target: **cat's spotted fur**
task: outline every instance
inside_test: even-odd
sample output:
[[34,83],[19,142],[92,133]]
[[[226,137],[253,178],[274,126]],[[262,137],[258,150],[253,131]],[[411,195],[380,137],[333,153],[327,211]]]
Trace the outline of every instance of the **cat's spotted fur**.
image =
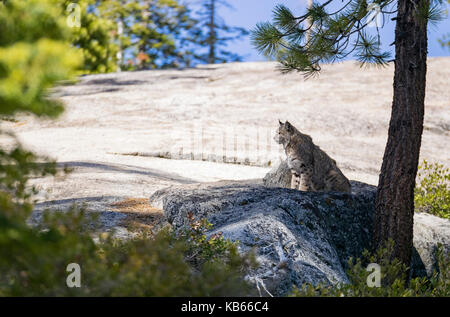
[[279,128],[275,136],[275,141],[283,145],[287,156],[287,163],[292,173],[291,188],[298,189],[304,191],[324,191],[351,192],[351,186],[349,181],[343,174],[337,166],[336,161],[331,158],[317,146],[312,142],[312,138],[308,135],[304,134],[299,131],[287,121],[284,123],[280,122]]

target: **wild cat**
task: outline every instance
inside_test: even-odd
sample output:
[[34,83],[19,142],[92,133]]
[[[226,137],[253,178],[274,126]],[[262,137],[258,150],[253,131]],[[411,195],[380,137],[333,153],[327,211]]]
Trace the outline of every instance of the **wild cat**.
[[287,121],[283,123],[279,120],[279,128],[274,138],[276,142],[283,145],[287,156],[287,163],[292,172],[291,187],[302,191],[324,191],[351,192],[351,186],[349,181],[337,166],[336,161],[331,158],[317,146],[313,142],[310,136],[302,133]]

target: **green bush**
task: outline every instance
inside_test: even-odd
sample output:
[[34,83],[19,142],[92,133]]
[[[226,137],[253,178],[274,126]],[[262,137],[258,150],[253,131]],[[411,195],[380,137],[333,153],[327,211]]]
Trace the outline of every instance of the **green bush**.
[[449,168],[446,168],[442,165],[437,163],[431,164],[424,160],[420,166],[419,164],[418,181],[414,193],[416,211],[429,213],[440,217],[450,219],[450,191],[448,187],[450,180],[450,175]]
[[[0,296],[243,296],[249,294],[249,287],[243,277],[254,262],[252,255],[242,256],[237,252],[237,245],[219,236],[206,237],[205,232],[211,225],[205,221],[192,221],[190,228],[178,233],[166,227],[154,236],[144,232],[137,238],[126,240],[117,240],[113,234],[102,233],[93,239],[92,232],[95,219],[82,211],[74,208],[65,212],[47,212],[38,226],[30,227],[25,222],[17,221],[0,212]],[[69,288],[66,284],[67,275],[66,268],[69,263],[78,263],[81,268],[81,288]]]
[[[434,272],[430,278],[423,277],[419,278],[408,279],[408,272],[407,267],[396,259],[392,260],[390,258],[393,248],[393,244],[391,241],[385,248],[381,248],[372,255],[367,250],[363,253],[362,257],[355,260],[350,258],[348,262],[349,269],[347,271],[349,283],[345,284],[329,285],[322,284],[315,286],[309,283],[303,285],[301,289],[295,288],[291,296],[303,297],[314,296],[341,297],[421,297],[450,296],[450,260],[449,256],[444,255],[443,247],[439,246],[436,252],[438,267]],[[368,286],[367,280],[372,271],[366,271],[368,263],[376,263],[380,266],[381,272],[381,282],[380,287],[372,287]]]
[[70,40],[74,47],[79,49],[83,57],[82,73],[86,74],[103,73],[112,72],[117,70],[117,53],[119,49],[118,44],[113,41],[114,33],[117,27],[115,21],[106,18],[98,12],[96,5],[99,1],[91,0],[55,0],[60,7],[64,10],[66,15],[68,14],[67,9],[71,3],[77,3],[80,7],[81,14],[80,19],[80,26],[71,28],[71,35]]
[[63,107],[60,101],[49,98],[48,89],[58,82],[72,78],[81,62],[81,56],[79,51],[70,47],[70,31],[67,27],[65,19],[59,6],[55,5],[55,0],[9,0],[0,5],[0,115],[11,116],[18,112],[28,112],[40,116],[46,116],[55,117],[63,111]]
[[[40,158],[18,146],[9,151],[0,149],[0,296],[242,296],[250,294],[250,289],[244,279],[247,270],[255,264],[252,254],[241,256],[237,250],[237,244],[225,239],[219,234],[207,237],[205,232],[211,228],[211,224],[205,220],[196,221],[191,215],[189,227],[177,233],[166,227],[154,236],[151,232],[142,231],[135,239],[121,240],[114,238],[114,232],[95,234],[100,228],[94,216],[74,207],[64,212],[46,211],[37,225],[31,227],[27,222],[33,208],[32,199],[37,189],[28,186],[28,178],[57,173],[54,163],[35,163]],[[78,263],[81,267],[81,288],[69,288],[66,284],[67,273],[66,268],[69,263]]]
[[[0,296],[236,296],[248,294],[248,287],[243,278],[247,269],[254,263],[251,255],[241,256],[237,251],[237,246],[219,235],[206,237],[206,231],[211,225],[205,221],[196,221],[191,217],[190,228],[178,233],[166,228],[155,235],[143,232],[134,239],[120,240],[114,238],[114,232],[95,234],[98,230],[95,219],[85,212],[74,207],[64,212],[45,212],[42,221],[31,227],[27,222],[33,209],[32,199],[37,190],[27,184],[30,178],[57,174],[56,164],[25,150],[13,134],[0,130],[3,145],[0,149]],[[70,46],[70,33],[61,10],[61,0],[10,0],[0,2],[0,116],[3,120],[14,121],[14,114],[25,113],[41,116],[55,117],[63,111],[63,106],[59,101],[49,98],[49,88],[62,81],[71,79],[80,65],[80,53]],[[81,287],[69,288],[65,280],[71,272],[66,271],[69,263],[78,263],[81,268]]]
[[[64,212],[48,211],[43,214],[42,220],[32,227],[27,222],[33,208],[32,199],[37,190],[27,185],[30,177],[57,173],[54,163],[34,163],[39,158],[19,146],[10,151],[0,150],[0,296],[241,296],[249,294],[249,288],[244,279],[247,270],[255,264],[252,255],[241,256],[237,250],[237,245],[219,235],[206,236],[206,231],[211,228],[211,224],[205,220],[197,221],[191,216],[189,227],[177,233],[166,227],[154,236],[151,232],[142,231],[135,239],[121,240],[114,238],[114,232],[94,234],[101,228],[94,216],[74,207]],[[81,267],[81,288],[70,288],[65,284],[68,274],[66,270],[68,263],[78,263]]]

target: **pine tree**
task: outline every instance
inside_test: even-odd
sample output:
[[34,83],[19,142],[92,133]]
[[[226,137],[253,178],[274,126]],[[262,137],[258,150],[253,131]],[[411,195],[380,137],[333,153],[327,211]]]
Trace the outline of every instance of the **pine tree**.
[[70,4],[75,3],[79,5],[80,13],[80,25],[71,28],[72,34],[71,41],[73,45],[81,50],[84,62],[83,67],[83,73],[105,73],[115,71],[117,67],[117,59],[118,45],[111,40],[113,32],[115,31],[115,22],[102,17],[99,13],[96,6],[98,1],[94,0],[80,0],[76,1],[70,0],[60,0],[63,10],[67,10]]
[[[5,138],[11,138],[11,133],[0,130],[0,297],[9,296],[206,296],[247,295],[250,289],[244,277],[253,261],[253,257],[240,255],[236,244],[221,237],[206,238],[206,231],[212,229],[207,221],[191,221],[191,225],[184,233],[162,230],[156,235],[144,232],[131,239],[120,241],[112,235],[95,233],[96,223],[95,218],[74,206],[68,210],[44,212],[38,224],[31,225],[28,221],[32,212],[35,190],[29,183],[30,178],[57,174],[56,165],[22,148],[18,142],[5,142]],[[14,121],[14,113],[26,113],[41,116],[56,117],[63,109],[62,105],[53,98],[49,98],[49,89],[60,81],[70,79],[82,65],[82,53],[72,46],[72,31],[67,28],[66,14],[61,8],[59,0],[0,0],[0,120]],[[76,261],[83,269],[82,287],[66,287],[67,265]]]
[[241,61],[242,57],[237,54],[227,50],[226,49],[228,42],[238,39],[248,34],[248,31],[240,27],[233,27],[226,25],[223,19],[219,16],[218,12],[219,6],[225,6],[229,8],[233,8],[225,1],[219,0],[203,0],[201,10],[197,13],[199,17],[195,36],[193,42],[199,46],[207,48],[208,52],[205,54],[198,54],[195,56],[198,61],[211,64],[228,62],[233,61]]
[[[53,0],[48,3],[50,3],[60,11],[60,18],[65,24],[64,28],[68,35],[67,40],[71,42],[73,46],[79,49],[83,57],[83,65],[79,71],[82,73],[104,73],[116,70],[115,60],[117,51],[117,47],[110,39],[114,26],[112,22],[102,18],[99,15],[95,10],[96,0]],[[67,28],[67,19],[69,14],[73,13],[75,6],[69,6],[75,4],[79,10],[80,16],[80,25]],[[2,0],[7,5],[10,0]]]
[[187,7],[180,5],[178,1],[143,1],[143,9],[132,27],[132,33],[138,39],[135,44],[139,54],[144,54],[147,59],[140,64],[141,68],[157,67],[162,68],[185,66],[188,53],[181,44],[181,37],[193,26],[195,22],[189,15],[190,12]]
[[[140,1],[122,0],[113,0],[100,3],[98,7],[101,15],[122,26],[123,30],[122,34],[116,33],[117,40],[120,46],[119,50],[124,54],[127,53],[132,55],[136,62],[135,68],[142,69],[173,67],[178,67],[182,66],[186,63],[185,59],[188,52],[182,49],[181,44],[181,37],[194,25],[194,21],[189,17],[189,10],[184,6],[175,0],[144,0]],[[122,63],[122,67],[126,69],[131,67]]]
[[[277,58],[282,72],[299,71],[307,77],[320,73],[322,63],[330,63],[340,60],[352,54],[364,65],[386,66],[389,62],[390,54],[382,51],[379,29],[384,26],[384,22],[377,26],[375,34],[371,34],[366,27],[372,22],[373,10],[379,12],[382,22],[394,15],[391,19],[396,21],[395,38],[395,56],[394,95],[387,144],[380,173],[376,203],[376,211],[373,236],[374,248],[382,247],[390,238],[395,242],[394,257],[409,265],[411,257],[413,230],[414,198],[414,187],[417,170],[423,125],[426,67],[427,49],[427,23],[438,21],[442,13],[441,0],[376,0],[370,3],[365,0],[345,0],[336,11],[330,13],[329,6],[333,0],[327,0],[323,4],[315,3],[302,15],[296,16],[285,6],[279,5],[274,10],[274,23],[259,23],[253,32],[252,39],[255,47],[268,56]],[[310,32],[310,37],[306,39],[306,32]],[[307,20],[312,22],[305,26]]]
[[130,24],[132,24],[134,20],[134,15],[141,11],[141,5],[137,2],[126,0],[113,0],[111,1],[102,1],[98,3],[98,9],[101,16],[115,24],[115,28],[112,40],[117,44],[119,56],[117,62],[119,69],[125,69],[127,68],[124,62],[124,52],[125,52],[132,47],[131,38]]
[[76,68],[80,65],[81,57],[78,51],[72,48],[70,44],[71,36],[70,31],[66,25],[66,17],[64,13],[54,0],[7,0],[0,4],[0,115],[13,115],[19,111],[32,113],[36,115],[57,116],[63,109],[58,101],[47,98],[48,94],[47,89],[59,81],[67,79],[73,75]]
[[[14,115],[18,113],[28,113],[38,116],[55,117],[63,111],[62,103],[49,97],[49,89],[60,81],[71,79],[81,66],[82,56],[79,51],[70,46],[71,33],[66,24],[65,15],[58,3],[53,0],[7,0],[0,3],[0,120],[14,121]],[[24,149],[12,132],[0,129],[0,138],[11,146],[0,147],[0,218],[5,217],[25,220],[32,209],[28,199],[34,190],[27,185],[28,179],[33,176],[43,176],[49,173],[54,174],[56,170],[53,164],[43,163],[47,161]],[[39,164],[34,163],[39,160]]]

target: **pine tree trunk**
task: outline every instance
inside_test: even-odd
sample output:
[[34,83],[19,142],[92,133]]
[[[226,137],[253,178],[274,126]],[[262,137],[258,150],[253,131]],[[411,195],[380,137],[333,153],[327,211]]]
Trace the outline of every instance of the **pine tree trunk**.
[[374,226],[374,248],[383,246],[386,241],[390,239],[394,240],[394,251],[391,257],[398,259],[407,265],[410,263],[413,239],[414,191],[423,127],[426,71],[427,45],[427,25],[423,18],[417,17],[415,8],[428,4],[428,0],[398,0],[398,7],[395,35],[395,58],[394,93],[388,138],[380,174],[376,202],[376,212]]
[[215,53],[216,34],[215,25],[215,0],[210,0],[210,8],[209,6],[210,12],[209,35],[209,55],[208,60],[209,64],[214,64],[216,60]]

